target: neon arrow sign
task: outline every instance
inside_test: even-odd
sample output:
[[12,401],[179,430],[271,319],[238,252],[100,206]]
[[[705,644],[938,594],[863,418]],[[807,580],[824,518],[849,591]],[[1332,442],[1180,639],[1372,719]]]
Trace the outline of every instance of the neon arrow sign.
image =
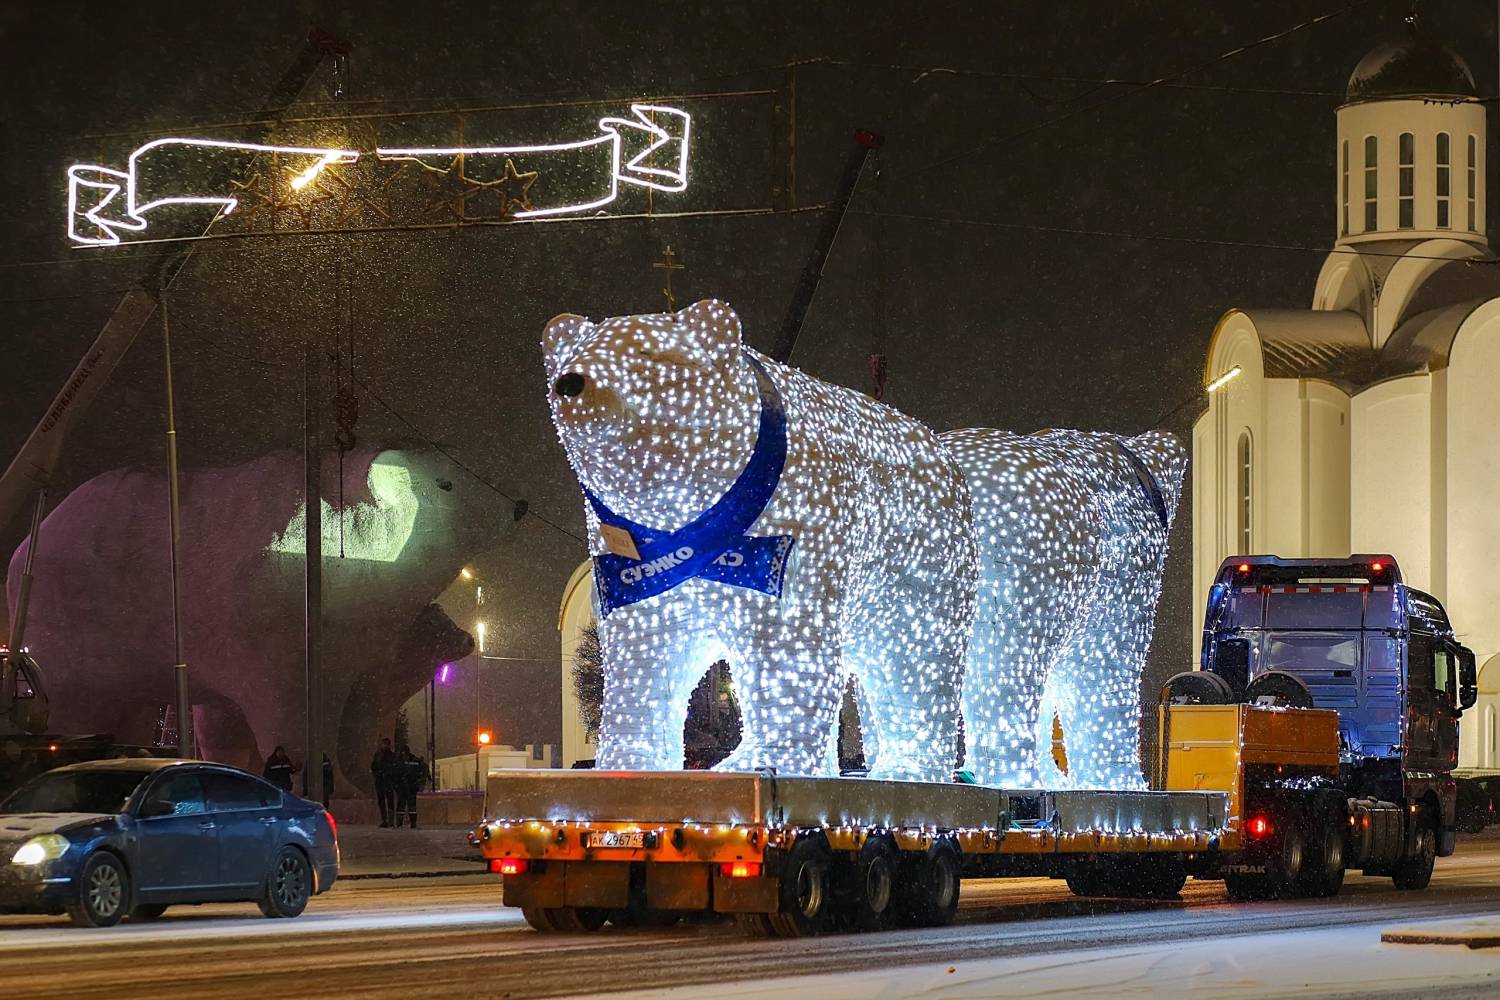
[[[414,161],[432,172],[447,173],[458,158],[467,161],[465,169],[500,174],[502,179],[518,177],[516,163],[556,165],[562,175],[587,177],[590,189],[585,196],[568,198],[560,191],[537,192],[534,203],[529,182],[520,197],[507,202],[517,208],[508,217],[519,219],[561,215],[600,209],[616,200],[622,183],[674,194],[687,188],[691,115],[677,108],[636,102],[629,107],[635,118],[605,117],[598,121],[599,134],[573,142],[509,146],[379,147],[374,153],[379,160]],[[227,216],[235,210],[240,200],[204,178],[203,157],[228,158],[230,165],[248,169],[253,158],[272,152],[300,168],[289,183],[294,191],[303,189],[327,166],[357,162],[362,154],[357,150],[304,146],[281,146],[206,139],[173,137],[151,140],[130,153],[125,171],[83,162],[68,167],[68,239],[79,245],[111,246],[146,237],[151,212],[168,206],[211,205]],[[665,158],[669,166],[653,165]]]

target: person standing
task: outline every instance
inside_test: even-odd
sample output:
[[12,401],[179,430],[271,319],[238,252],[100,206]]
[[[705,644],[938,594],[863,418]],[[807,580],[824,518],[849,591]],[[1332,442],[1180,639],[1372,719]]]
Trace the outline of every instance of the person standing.
[[281,744],[274,748],[272,755],[266,760],[263,771],[263,776],[272,783],[290,793],[293,789],[293,775],[296,769]]
[[396,799],[398,771],[398,759],[391,747],[391,740],[383,737],[379,743],[379,748],[372,759],[370,769],[374,780],[376,796],[381,818],[380,826],[384,828],[396,825]]
[[402,744],[399,751],[399,796],[397,826],[401,826],[401,818],[405,818],[413,830],[417,827],[416,804],[416,796],[425,783],[426,771],[425,761],[419,756],[414,754],[408,745]]
[[323,794],[322,803],[326,810],[329,807],[334,787],[334,769],[331,761],[326,753],[322,755]]

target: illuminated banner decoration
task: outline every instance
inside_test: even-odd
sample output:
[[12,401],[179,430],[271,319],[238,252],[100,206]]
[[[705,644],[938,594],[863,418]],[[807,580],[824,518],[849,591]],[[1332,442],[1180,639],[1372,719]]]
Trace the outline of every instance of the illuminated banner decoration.
[[[664,192],[681,192],[687,188],[691,116],[676,108],[639,103],[631,105],[632,118],[606,117],[599,120],[597,134],[569,142],[543,144],[433,147],[377,147],[374,156],[381,161],[411,162],[437,175],[457,174],[468,188],[496,192],[503,217],[522,219],[596,211],[615,201],[623,184]],[[160,208],[188,205],[213,205],[224,215],[232,213],[240,203],[238,185],[213,178],[244,176],[253,170],[255,159],[271,154],[291,167],[290,188],[296,192],[314,183],[327,167],[358,162],[362,153],[352,149],[272,145],[192,138],[159,138],[134,149],[122,170],[95,164],[75,164],[68,169],[68,237],[82,245],[110,246],[129,241],[180,236],[175,232],[152,234],[149,217]],[[568,178],[567,185],[536,183],[543,173]]]

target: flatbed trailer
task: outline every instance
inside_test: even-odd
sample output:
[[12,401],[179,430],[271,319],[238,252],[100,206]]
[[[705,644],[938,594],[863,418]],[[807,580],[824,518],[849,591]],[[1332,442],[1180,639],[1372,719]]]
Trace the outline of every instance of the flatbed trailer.
[[1385,874],[1412,846],[1402,809],[1389,803],[1350,799],[1331,783],[1339,770],[1337,712],[1239,705],[1163,705],[1159,717],[1161,752],[1152,771],[1153,791],[1011,789],[976,785],[718,772],[492,771],[488,779],[488,816],[472,835],[503,882],[504,904],[521,908],[530,925],[543,932],[595,931],[605,923],[666,925],[692,913],[732,914],[743,930],[754,935],[801,936],[831,929],[862,930],[947,924],[954,916],[963,877],[1043,876],[1064,879],[1078,895],[1165,898],[1177,895],[1188,877],[1226,880],[1232,898],[1336,894],[1349,866]]

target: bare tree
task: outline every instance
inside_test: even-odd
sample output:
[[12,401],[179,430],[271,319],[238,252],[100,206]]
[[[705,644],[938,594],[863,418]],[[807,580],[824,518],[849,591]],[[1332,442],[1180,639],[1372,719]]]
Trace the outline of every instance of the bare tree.
[[579,707],[579,714],[588,738],[596,739],[601,724],[604,683],[602,664],[602,651],[597,623],[591,622],[581,630],[579,642],[572,657],[572,678]]

